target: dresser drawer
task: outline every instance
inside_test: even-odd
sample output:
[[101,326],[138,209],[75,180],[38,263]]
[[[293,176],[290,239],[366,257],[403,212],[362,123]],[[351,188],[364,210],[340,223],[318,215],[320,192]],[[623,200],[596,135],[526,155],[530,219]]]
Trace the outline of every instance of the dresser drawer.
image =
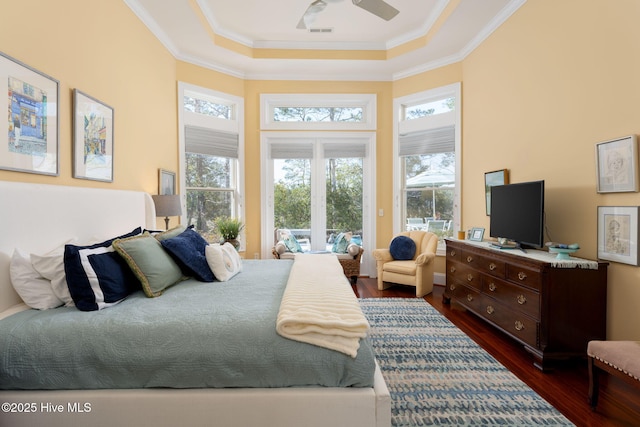
[[517,284],[529,287],[533,289],[539,290],[541,289],[542,277],[541,271],[518,265],[506,264],[506,279]]
[[446,255],[447,260],[458,261],[460,261],[461,257],[460,255],[462,251],[461,249],[455,247],[447,246]]
[[[482,297],[481,293],[477,290],[466,286],[461,284],[450,284],[449,287],[449,293],[454,300],[463,306],[477,313],[481,311],[483,306]],[[453,286],[453,290],[451,289]]]
[[540,311],[540,295],[533,290],[525,287],[516,285],[485,274],[482,278],[482,292],[498,301],[506,306],[507,308],[520,311],[538,320],[541,318]]
[[496,259],[489,256],[485,256],[476,252],[466,251],[462,251],[461,256],[461,262],[473,268],[498,277],[504,277],[505,273],[505,262],[501,260]]
[[538,346],[538,322],[521,312],[512,310],[507,308],[495,300],[491,298],[484,296],[481,315],[508,333],[516,337],[525,343],[535,348]]
[[447,277],[447,284],[450,278],[457,282],[460,282],[479,291],[481,290],[481,274],[480,272],[461,262],[453,262],[447,259],[446,267]]

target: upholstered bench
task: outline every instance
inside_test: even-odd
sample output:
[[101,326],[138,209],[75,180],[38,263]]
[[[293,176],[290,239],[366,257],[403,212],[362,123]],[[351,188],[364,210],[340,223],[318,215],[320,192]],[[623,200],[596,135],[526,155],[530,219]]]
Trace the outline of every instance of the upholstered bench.
[[[349,278],[351,283],[355,284],[360,274],[360,270],[361,260],[364,249],[357,245],[352,245],[346,254],[338,254],[334,253],[337,257],[343,269],[345,275]],[[283,251],[282,246],[277,245],[272,248],[272,254],[275,259],[292,259],[295,257],[295,253]],[[333,253],[331,252],[317,252],[320,253]]]
[[594,411],[598,403],[599,386],[599,377],[600,371],[604,371],[614,376],[618,377],[631,384],[640,388],[640,341],[595,341],[589,341],[587,349],[588,361],[589,383],[588,399],[591,406]]

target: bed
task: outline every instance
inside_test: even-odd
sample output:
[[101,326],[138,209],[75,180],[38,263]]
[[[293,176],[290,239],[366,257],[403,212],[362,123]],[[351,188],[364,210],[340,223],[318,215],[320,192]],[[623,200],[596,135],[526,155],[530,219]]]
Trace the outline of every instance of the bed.
[[[276,346],[252,347],[254,327],[250,328],[244,342],[224,351],[240,356],[253,353],[256,359],[240,363],[247,368],[224,368],[225,374],[207,376],[203,373],[215,371],[218,354],[208,359],[198,354],[197,370],[190,374],[156,375],[164,370],[151,368],[141,380],[130,380],[126,370],[110,376],[110,380],[97,384],[81,378],[76,383],[57,378],[51,366],[44,368],[23,386],[15,386],[12,379],[0,377],[0,388],[16,388],[0,391],[0,425],[22,426],[33,425],[63,426],[80,423],[100,426],[153,424],[157,425],[276,426],[390,426],[390,395],[375,360],[371,366],[370,381],[332,367],[329,374],[283,359],[291,352],[300,360],[299,349],[318,346],[277,336],[281,341]],[[216,316],[218,327],[227,321],[242,327],[243,321],[230,320],[235,306],[231,303],[247,294],[254,298],[247,303],[257,319],[273,330],[283,313],[264,308],[259,301],[295,299],[301,296],[278,286],[276,278],[293,275],[294,263],[270,260],[243,260],[243,271],[228,281],[211,286],[192,280],[185,281],[165,290],[160,298],[147,298],[139,289],[117,305],[86,313],[70,306],[40,311],[26,307],[11,285],[9,271],[10,261],[16,247],[27,253],[44,253],[72,238],[77,242],[100,241],[139,227],[153,229],[156,223],[155,210],[150,196],[142,192],[21,183],[0,182],[0,316],[0,327],[17,331],[13,340],[20,342],[24,324],[45,332],[37,348],[47,347],[46,339],[55,340],[55,336],[45,326],[62,318],[72,319],[82,316],[92,322],[108,315],[120,321],[112,327],[125,331],[146,316],[157,316],[153,310],[165,311],[158,304],[186,305],[184,310],[196,316]],[[171,319],[154,322],[172,338],[166,352],[167,358],[158,362],[166,365],[177,358],[171,356],[171,349],[178,347],[198,347],[194,341],[201,342],[196,326],[178,326],[190,333],[179,334],[170,329]],[[370,350],[364,343],[353,356],[347,356],[340,351],[319,347],[320,352],[352,362]],[[211,312],[188,308],[189,300],[214,299]],[[16,353],[0,348],[0,357],[18,366]],[[299,371],[304,379],[289,381],[288,372]],[[281,360],[281,365],[260,366],[266,359]],[[270,269],[270,280],[256,280],[265,276],[264,268]],[[152,338],[136,358],[146,355],[144,349],[154,344]],[[232,377],[239,377],[242,382],[232,383]],[[113,340],[112,347],[125,346]],[[259,383],[247,382],[252,378],[259,378]],[[28,376],[28,369],[17,376]]]

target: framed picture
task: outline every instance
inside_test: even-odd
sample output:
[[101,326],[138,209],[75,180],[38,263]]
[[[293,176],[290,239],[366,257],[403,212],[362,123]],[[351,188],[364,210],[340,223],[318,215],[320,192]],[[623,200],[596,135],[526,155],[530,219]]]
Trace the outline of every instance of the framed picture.
[[0,130],[0,169],[57,176],[59,172],[59,82],[51,77],[24,64],[19,61],[0,52],[0,85],[8,96],[0,96],[0,111],[7,112],[4,129]]
[[483,228],[476,227],[472,228],[470,233],[469,240],[474,241],[482,241],[485,229]]
[[596,144],[597,193],[620,192],[638,192],[638,161],[637,142],[635,134],[626,137]]
[[112,108],[100,101],[74,88],[73,141],[73,177],[77,178],[108,182],[113,182],[114,125],[114,112]]
[[636,206],[620,207],[612,207],[598,206],[598,259],[613,261],[638,266],[638,240],[639,236],[638,219],[638,214],[640,207]]
[[176,173],[162,169],[159,169],[159,184],[158,195],[172,195],[176,194]]
[[494,186],[508,184],[509,182],[509,174],[507,169],[504,169],[485,173],[485,189],[486,211],[486,215],[489,216],[491,207],[491,187]]

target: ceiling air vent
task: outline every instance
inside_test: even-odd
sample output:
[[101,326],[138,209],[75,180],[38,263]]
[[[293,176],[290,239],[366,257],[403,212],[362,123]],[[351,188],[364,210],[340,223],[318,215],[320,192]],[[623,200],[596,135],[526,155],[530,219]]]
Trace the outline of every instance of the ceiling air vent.
[[331,33],[333,32],[333,28],[309,28],[309,32],[312,33]]

